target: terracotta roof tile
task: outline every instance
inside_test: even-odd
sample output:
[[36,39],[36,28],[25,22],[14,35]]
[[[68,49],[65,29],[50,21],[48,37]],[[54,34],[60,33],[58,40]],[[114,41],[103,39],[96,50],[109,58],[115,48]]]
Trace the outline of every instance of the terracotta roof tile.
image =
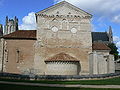
[[17,31],[3,36],[3,38],[9,39],[13,38],[11,39],[36,39],[36,30],[19,30]]
[[111,50],[108,46],[101,42],[94,42],[92,45],[93,50]]
[[75,58],[67,54],[63,53],[58,53],[60,54],[56,54],[56,55],[52,57],[47,59],[46,61],[45,59],[45,62],[52,61],[80,61]]

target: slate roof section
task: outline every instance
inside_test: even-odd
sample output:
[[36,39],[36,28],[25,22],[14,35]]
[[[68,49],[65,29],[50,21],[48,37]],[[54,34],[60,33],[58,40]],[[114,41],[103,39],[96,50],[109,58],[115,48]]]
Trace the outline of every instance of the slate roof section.
[[101,42],[96,42],[92,44],[92,49],[95,50],[111,50],[107,45]]
[[92,42],[97,41],[109,41],[109,38],[107,32],[92,32]]
[[3,38],[8,39],[36,39],[36,30],[19,30],[17,31],[3,36]]
[[71,56],[70,55],[63,52],[61,53],[54,55],[56,56],[51,57],[46,60],[45,61],[45,62],[56,61],[69,61],[74,62],[78,62],[80,61],[75,58]]

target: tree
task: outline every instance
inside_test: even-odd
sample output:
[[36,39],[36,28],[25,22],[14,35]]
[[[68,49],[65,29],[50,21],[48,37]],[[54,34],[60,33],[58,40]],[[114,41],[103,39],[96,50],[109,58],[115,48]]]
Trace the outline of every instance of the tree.
[[109,45],[108,43],[108,47],[111,49],[110,54],[113,54],[114,55],[114,59],[117,60],[118,59],[118,55],[120,53],[117,51],[118,49],[114,43],[110,43]]

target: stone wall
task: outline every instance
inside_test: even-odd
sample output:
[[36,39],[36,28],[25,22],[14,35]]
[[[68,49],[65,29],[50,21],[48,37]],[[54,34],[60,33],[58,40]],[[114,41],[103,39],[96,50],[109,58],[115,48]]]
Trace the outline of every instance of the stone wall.
[[0,72],[2,72],[2,68],[3,58],[3,40],[4,39],[0,38]]
[[4,64],[3,68],[4,67],[3,71],[9,73],[15,73],[19,74],[17,73],[23,74],[27,74],[31,73],[32,68],[33,70],[34,58],[34,46],[35,40],[27,40],[13,39],[15,40],[9,39],[5,39],[4,48]]
[[115,70],[116,70],[120,71],[120,63],[117,63],[116,61],[115,66]]
[[113,55],[109,55],[109,57],[108,61],[109,59],[108,64],[108,73],[115,73],[115,65],[114,56]]
[[67,62],[63,62],[57,61],[59,62],[46,62],[47,66],[46,64],[46,70],[47,70],[45,74],[46,75],[79,75],[80,70],[80,66],[78,62],[69,62],[65,61]]
[[115,71],[114,56],[112,55],[108,55],[106,51],[104,52],[102,51],[101,53],[100,51],[98,52],[94,51],[94,52],[90,54],[89,60],[90,64],[89,62],[90,66],[90,74],[101,74],[114,73]]
[[[35,53],[35,60],[34,58],[35,64],[35,69],[39,71],[38,74],[45,74],[42,72],[45,72],[44,68],[46,68],[46,65],[44,61],[45,60],[50,57],[62,52],[66,53],[80,60],[81,67],[81,71],[80,74],[89,74],[89,53],[92,52],[92,47],[91,28],[91,20],[90,22],[91,17],[87,16],[84,11],[78,11],[73,8],[66,6],[63,5],[62,7],[56,7],[52,10],[46,10],[46,12],[42,13],[43,12],[36,14],[37,20],[37,41],[36,43],[37,47]],[[37,63],[41,63],[40,65]],[[75,17],[78,16],[80,17]],[[42,73],[39,73],[40,72]]]

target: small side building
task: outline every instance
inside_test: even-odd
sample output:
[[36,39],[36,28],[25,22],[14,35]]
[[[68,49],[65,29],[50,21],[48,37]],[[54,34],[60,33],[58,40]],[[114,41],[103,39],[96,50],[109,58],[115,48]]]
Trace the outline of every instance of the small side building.
[[115,73],[115,67],[114,60],[114,56],[110,54],[109,53],[111,49],[108,47],[107,46],[107,45],[102,42],[95,42],[94,44],[93,42],[92,48],[93,46],[93,51],[90,55],[90,59],[89,57],[90,61],[89,60],[90,65],[90,74],[104,74],[111,73]]
[[36,40],[36,30],[18,30],[18,31],[5,35],[2,38],[2,50],[3,48],[2,57],[1,64],[2,64],[1,68],[1,72],[11,73],[22,74],[29,74],[31,71],[33,67],[34,59],[34,44]]

